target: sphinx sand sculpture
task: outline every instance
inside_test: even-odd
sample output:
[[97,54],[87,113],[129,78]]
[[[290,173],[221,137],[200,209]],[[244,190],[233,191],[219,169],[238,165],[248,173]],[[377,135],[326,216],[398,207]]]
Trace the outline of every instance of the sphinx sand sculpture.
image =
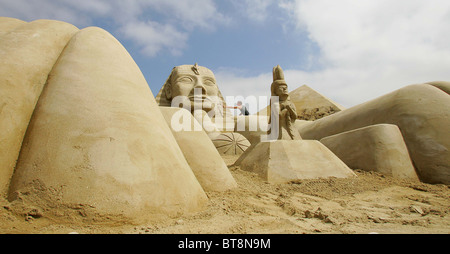
[[213,72],[209,69],[196,63],[193,65],[182,65],[174,67],[171,72],[165,83],[160,90],[156,97],[156,101],[161,108],[168,107],[178,107],[183,108],[191,112],[194,118],[199,122],[221,154],[241,154],[250,144],[247,138],[238,133],[234,132],[235,128],[235,121],[230,112],[224,107],[225,101],[219,89]]
[[[69,207],[76,204],[95,208],[97,213],[144,219],[170,215],[177,215],[202,209],[208,200],[205,191],[224,191],[238,186],[220,156],[223,155],[218,146],[227,146],[223,140],[232,135],[244,149],[237,162],[243,169],[259,173],[266,180],[273,183],[283,183],[298,179],[324,177],[352,177],[356,175],[331,150],[352,164],[354,158],[347,156],[339,144],[355,142],[355,137],[362,137],[371,142],[380,140],[379,133],[391,140],[395,137],[398,154],[409,163],[402,136],[421,181],[444,183],[450,183],[450,147],[448,131],[450,115],[449,82],[438,82],[409,86],[374,100],[339,112],[315,121],[297,121],[295,105],[290,102],[282,69],[278,66],[274,67],[271,93],[279,98],[271,109],[270,121],[268,116],[249,116],[233,119],[223,107],[224,101],[211,70],[196,64],[176,66],[156,97],[152,93],[139,68],[123,46],[108,32],[96,27],[79,29],[68,23],[50,20],[38,20],[30,22],[0,17],[0,194],[11,202],[28,199],[37,206],[48,201]],[[240,123],[247,125],[254,119],[271,127],[265,134],[273,139],[262,142],[256,134],[247,135],[250,139],[243,139],[237,135],[236,126]],[[188,120],[190,126],[201,131],[194,133],[190,130],[176,130],[173,124],[174,114]],[[414,177],[410,170],[401,172],[403,176]],[[370,152],[359,157],[373,156]],[[387,142],[389,149],[394,146]],[[195,154],[195,149],[203,151]]]

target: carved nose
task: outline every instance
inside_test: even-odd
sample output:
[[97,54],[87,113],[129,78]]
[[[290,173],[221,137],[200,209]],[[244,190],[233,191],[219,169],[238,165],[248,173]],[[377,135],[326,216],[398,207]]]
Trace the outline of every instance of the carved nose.
[[194,87],[194,94],[197,93],[206,94],[206,89],[202,82],[197,82],[195,86]]

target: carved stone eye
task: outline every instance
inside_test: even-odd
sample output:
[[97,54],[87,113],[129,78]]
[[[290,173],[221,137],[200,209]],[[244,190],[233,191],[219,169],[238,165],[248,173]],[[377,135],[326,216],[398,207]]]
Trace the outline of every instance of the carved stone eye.
[[215,85],[215,81],[211,79],[205,79],[204,82],[205,85]]
[[182,77],[181,76],[178,80],[177,78],[177,82],[190,83],[194,82],[192,81],[194,80],[190,77],[186,76]]

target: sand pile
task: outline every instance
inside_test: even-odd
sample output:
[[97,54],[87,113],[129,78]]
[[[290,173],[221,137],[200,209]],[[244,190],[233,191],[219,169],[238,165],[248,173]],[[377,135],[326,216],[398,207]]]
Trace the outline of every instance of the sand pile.
[[[60,205],[57,190],[41,189],[39,183],[34,184],[34,190],[22,194],[21,198],[11,203],[2,199],[0,210],[0,233],[68,233],[72,232],[85,233],[100,233],[155,234],[178,233],[196,234],[201,233],[272,234],[287,233],[291,234],[336,233],[340,234],[353,233],[426,233],[450,233],[450,211],[449,207],[450,189],[447,185],[434,185],[406,180],[399,180],[379,173],[356,170],[357,177],[303,180],[285,184],[270,184],[261,180],[256,174],[244,171],[232,165],[237,156],[227,156],[226,162],[238,184],[238,188],[224,192],[207,192],[209,201],[206,209],[197,213],[155,221],[138,222],[129,220],[117,215],[112,216],[96,213],[96,208],[82,204]],[[36,205],[35,195],[40,195],[39,200],[48,200],[42,206]]]

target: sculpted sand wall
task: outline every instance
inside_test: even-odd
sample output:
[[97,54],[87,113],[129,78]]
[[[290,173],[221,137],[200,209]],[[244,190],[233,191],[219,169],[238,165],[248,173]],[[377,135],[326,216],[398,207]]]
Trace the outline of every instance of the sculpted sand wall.
[[375,171],[398,178],[405,179],[418,180],[418,177],[413,166],[406,146],[400,131],[396,125],[386,124],[377,124],[326,137],[319,141],[332,151],[336,155],[347,165],[353,169],[362,169],[368,171]]
[[421,181],[432,183],[441,183],[450,184],[450,137],[449,133],[450,119],[450,95],[436,87],[425,84],[417,84],[408,86],[367,102],[312,122],[303,122],[297,126],[303,139],[314,139],[319,140],[324,137],[359,128],[382,123],[394,124],[398,126],[403,136],[412,160]]
[[9,199],[13,200],[37,184],[40,190],[52,190],[61,203],[90,205],[103,213],[130,216],[150,216],[154,213],[176,214],[199,209],[207,200],[206,195],[192,172],[175,140],[158,107],[147,83],[140,70],[126,50],[111,34],[99,28],[91,27],[80,31],[72,38],[52,70],[45,88],[38,103],[29,127],[11,184]]
[[[39,20],[23,24],[0,37],[0,155],[0,194],[5,196],[19,153],[23,138],[37,101],[51,69],[69,40],[79,30],[75,26],[63,22],[48,20]],[[21,21],[12,21],[16,24]]]

